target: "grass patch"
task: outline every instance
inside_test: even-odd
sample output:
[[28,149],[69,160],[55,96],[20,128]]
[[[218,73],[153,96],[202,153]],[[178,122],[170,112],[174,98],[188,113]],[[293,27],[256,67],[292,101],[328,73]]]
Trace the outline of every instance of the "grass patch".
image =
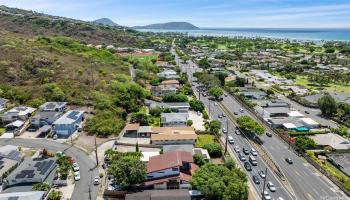
[[0,137],[4,132],[5,134],[5,128],[0,128]]
[[[294,79],[295,84],[300,85],[302,85],[311,90],[318,90],[319,88],[320,87],[316,84],[309,81],[306,76],[299,76],[299,74],[295,80]],[[338,84],[331,83],[323,87],[328,91],[331,92],[340,92],[349,93],[350,91],[350,86],[348,85],[346,85]]]
[[142,60],[151,61],[158,58],[158,56],[153,55],[151,56],[128,56],[128,59],[133,60]]
[[201,135],[198,135],[197,141],[196,143],[196,147],[203,148],[201,147],[205,147],[203,146],[207,144],[213,143],[215,142],[214,137],[213,135],[205,134]]

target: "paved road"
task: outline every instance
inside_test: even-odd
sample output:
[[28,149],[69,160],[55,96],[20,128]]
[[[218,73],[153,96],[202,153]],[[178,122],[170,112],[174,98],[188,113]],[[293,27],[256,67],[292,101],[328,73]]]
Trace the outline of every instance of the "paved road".
[[95,167],[95,161],[90,158],[86,153],[79,149],[75,147],[71,147],[70,145],[63,144],[48,140],[44,139],[0,139],[0,146],[7,145],[13,145],[32,148],[41,149],[45,148],[53,152],[61,151],[72,157],[79,165],[80,169],[81,176],[81,180],[76,183],[72,197],[72,200],[95,200],[97,196],[98,187],[92,184],[93,178],[98,175],[98,171]]
[[[304,160],[288,149],[287,145],[275,135],[271,138],[267,138],[266,136],[261,136],[264,141],[263,146],[283,171],[292,187],[298,199],[319,200],[317,199],[349,199],[345,195],[324,176],[320,175],[318,171]],[[229,96],[224,98],[223,103],[232,113],[236,112],[240,115],[250,115],[253,117],[251,113],[244,112],[240,114],[239,109],[243,107],[233,97]],[[180,64],[180,68],[184,71],[188,73],[189,78],[192,79],[192,74],[197,70],[198,66],[189,60],[189,64],[181,64],[176,56],[176,61]],[[219,114],[217,109],[211,104],[211,115],[216,116]],[[286,157],[292,158],[294,162],[291,166],[284,161]],[[238,143],[245,144],[244,141],[239,140],[239,138],[235,137]],[[208,107],[210,106],[206,102],[206,98],[201,98]]]

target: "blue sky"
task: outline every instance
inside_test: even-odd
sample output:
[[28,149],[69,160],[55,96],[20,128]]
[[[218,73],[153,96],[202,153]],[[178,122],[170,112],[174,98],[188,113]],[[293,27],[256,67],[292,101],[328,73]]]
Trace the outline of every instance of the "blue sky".
[[33,10],[50,14],[68,17],[85,20],[93,20],[99,18],[106,17],[112,19],[118,24],[130,26],[173,21],[185,21],[190,22],[200,27],[247,27],[251,28],[260,27],[282,28],[329,27],[350,28],[350,0],[0,0],[0,4],[8,6]]

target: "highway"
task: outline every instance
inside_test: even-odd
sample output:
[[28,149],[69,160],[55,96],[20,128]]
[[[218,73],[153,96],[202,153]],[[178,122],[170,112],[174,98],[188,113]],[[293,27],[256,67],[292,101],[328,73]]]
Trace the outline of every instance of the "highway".
[[63,152],[67,155],[72,157],[79,165],[81,177],[81,180],[76,182],[72,196],[71,200],[94,200],[97,198],[98,186],[92,185],[94,177],[98,175],[98,171],[95,167],[96,165],[95,161],[90,158],[86,153],[79,149],[75,147],[65,144],[58,143],[50,140],[44,139],[0,139],[0,146],[7,145],[14,145],[18,146],[31,148],[40,149],[46,148],[48,151],[55,152],[59,151]]
[[[293,151],[289,150],[287,144],[282,141],[275,133],[271,139],[265,135],[260,138],[264,141],[263,147],[277,164],[285,175],[292,188],[291,192],[295,195],[295,199],[288,191],[281,188],[281,184],[277,183],[276,178],[269,176],[274,180],[273,183],[279,186],[282,192],[271,195],[275,198],[280,195],[285,199],[317,200],[322,199],[349,199],[339,189],[339,188],[332,183],[327,178],[322,175],[304,159],[296,155]],[[246,111],[244,113],[240,113],[239,109],[243,107],[232,96],[228,95],[222,102],[223,105],[228,108],[231,113],[237,112],[239,117],[239,115],[248,115],[255,118],[253,114]],[[192,80],[192,74],[197,71],[198,66],[190,60],[187,64],[182,64],[176,55],[176,62],[179,64],[182,71],[187,72],[190,80]],[[211,114],[214,118],[218,116],[218,114],[223,112],[218,106],[214,106],[213,102],[210,107]],[[247,145],[246,141],[240,136],[233,134],[234,139],[239,146]],[[207,98],[201,98],[207,109],[209,109],[209,104]],[[234,127],[233,123],[229,123],[229,134],[233,133]],[[285,161],[285,158],[291,158],[293,162],[292,166]],[[265,168],[266,165],[259,159],[259,168]],[[263,166],[260,165],[261,162]],[[272,174],[272,172],[267,174]]]

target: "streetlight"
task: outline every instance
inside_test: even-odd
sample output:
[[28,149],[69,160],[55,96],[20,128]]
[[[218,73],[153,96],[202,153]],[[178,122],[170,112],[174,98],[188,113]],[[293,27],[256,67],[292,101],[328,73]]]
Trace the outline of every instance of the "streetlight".
[[227,124],[225,125],[227,125],[226,128],[227,128],[226,131],[226,135],[225,148],[225,155],[227,153],[228,139],[228,129],[229,131],[228,127],[229,129],[228,125],[229,127],[228,119],[226,119]]

